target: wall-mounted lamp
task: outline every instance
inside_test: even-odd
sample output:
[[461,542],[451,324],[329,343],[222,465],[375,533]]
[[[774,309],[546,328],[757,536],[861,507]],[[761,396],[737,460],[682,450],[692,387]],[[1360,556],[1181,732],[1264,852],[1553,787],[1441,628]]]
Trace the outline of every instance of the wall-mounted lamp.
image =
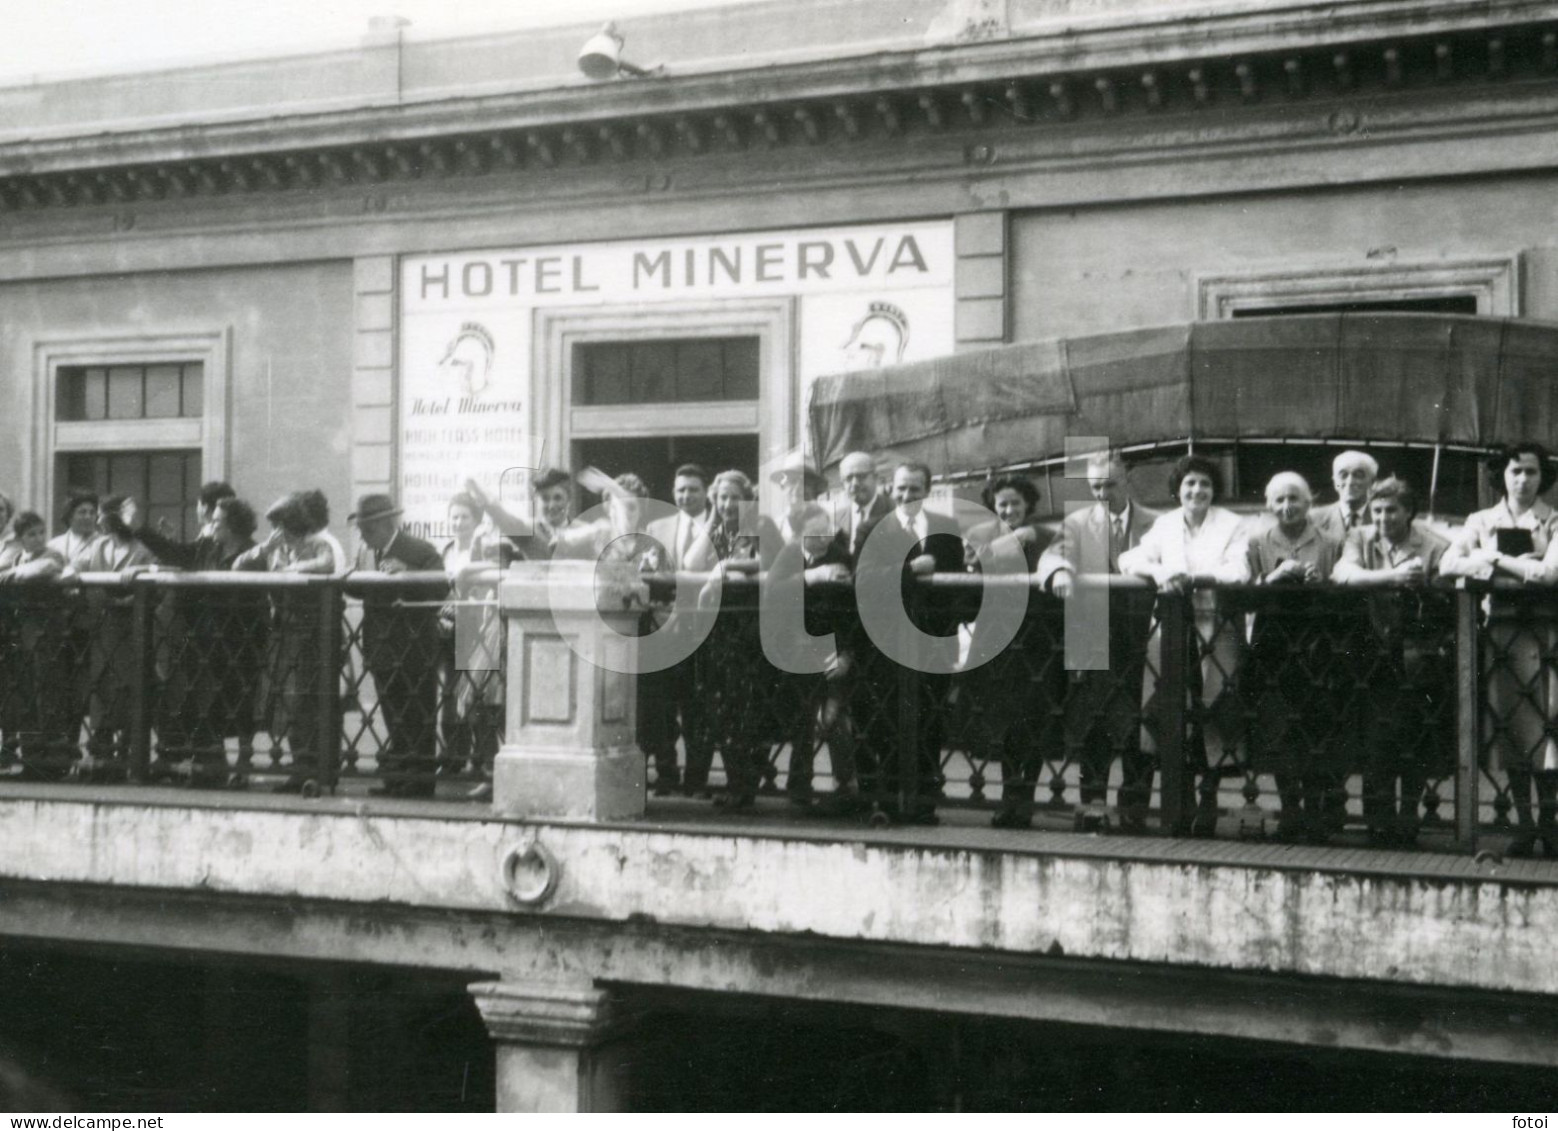
[[583,46],[578,57],[578,65],[582,73],[588,78],[599,81],[609,80],[625,74],[637,77],[660,76],[664,74],[664,65],[648,69],[637,66],[622,58],[621,54],[625,39],[616,29],[614,23],[608,22],[600,32],[590,38]]

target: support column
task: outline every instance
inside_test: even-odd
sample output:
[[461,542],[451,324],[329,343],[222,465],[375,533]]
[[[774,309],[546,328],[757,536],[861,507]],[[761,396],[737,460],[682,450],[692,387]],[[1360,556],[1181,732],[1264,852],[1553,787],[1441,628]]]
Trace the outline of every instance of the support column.
[[509,816],[613,821],[643,816],[645,805],[645,759],[636,742],[637,679],[631,670],[638,651],[635,633],[647,593],[632,564],[596,566],[592,561],[516,562],[499,588],[503,615],[508,618],[508,661],[505,740],[494,766],[494,810]]
[[494,982],[475,984],[469,988],[496,1048],[496,1111],[501,1112],[609,1112],[623,1110],[620,1084],[624,1062],[610,1043],[625,1030],[627,1022],[608,992],[588,983]]

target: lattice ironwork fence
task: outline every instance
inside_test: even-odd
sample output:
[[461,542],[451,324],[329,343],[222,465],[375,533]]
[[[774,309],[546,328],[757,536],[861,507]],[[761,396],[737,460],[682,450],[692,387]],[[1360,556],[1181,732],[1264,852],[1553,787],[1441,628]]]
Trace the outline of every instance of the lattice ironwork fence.
[[[965,662],[984,649],[972,625],[991,579],[941,576],[909,588],[908,600],[958,629],[930,647],[942,664],[931,672],[898,663],[863,630],[848,582],[807,587],[809,630],[835,634],[825,671],[802,675],[780,670],[763,655],[759,583],[728,582],[712,633],[682,672],[641,677],[640,745],[655,755],[655,793],[712,794],[738,810],[769,794],[827,813],[921,822],[939,808],[990,809],[998,824],[1317,840],[1348,832],[1382,845],[1472,845],[1484,829],[1514,833],[1516,851],[1558,846],[1558,592],[1535,588],[1224,587],[1192,594],[1155,594],[1146,584],[1115,578],[1106,595],[1108,650],[1067,666],[1067,605],[1035,590],[1012,642],[979,667]],[[504,634],[492,579],[453,593],[438,575],[329,578],[164,573],[0,585],[0,761],[6,774],[27,780],[174,781],[213,786],[268,785],[310,792],[369,777],[407,797],[477,793],[500,742],[504,696]]]

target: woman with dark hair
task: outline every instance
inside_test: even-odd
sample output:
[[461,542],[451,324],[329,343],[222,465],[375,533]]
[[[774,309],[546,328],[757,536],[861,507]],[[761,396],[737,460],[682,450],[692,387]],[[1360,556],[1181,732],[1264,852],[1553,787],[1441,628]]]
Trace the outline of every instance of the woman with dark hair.
[[[1485,737],[1488,741],[1488,769],[1506,769],[1518,830],[1507,854],[1528,857],[1539,839],[1547,855],[1558,855],[1558,745],[1549,729],[1558,708],[1558,674],[1544,658],[1553,655],[1558,643],[1558,604],[1525,600],[1501,600],[1496,593],[1489,598],[1487,639],[1488,703]],[[1496,506],[1473,513],[1440,562],[1442,575],[1541,584],[1558,582],[1558,512],[1539,497],[1554,485],[1558,472],[1547,450],[1537,442],[1523,442],[1510,446],[1490,459],[1487,466],[1494,489],[1503,496]],[[1530,800],[1533,784],[1539,809],[1533,826]]]
[[62,533],[49,541],[48,546],[60,554],[68,566],[74,566],[77,558],[84,555],[99,535],[97,524],[99,496],[90,490],[72,489],[63,508],[61,522],[65,529]]
[[334,567],[328,572],[343,574],[350,568],[350,560],[340,542],[329,529],[330,513],[327,496],[317,488],[299,492],[297,497],[307,518],[311,534],[330,549]]
[[[320,666],[327,661],[319,652],[319,609],[313,592],[280,588],[272,594],[272,628],[264,674],[263,713],[272,736],[272,763],[278,762],[279,738],[284,735],[291,753],[291,775],[275,789],[279,792],[299,792],[317,773],[319,750],[317,727],[321,681]],[[240,554],[233,563],[234,570],[329,575],[337,568],[331,548],[315,535],[316,522],[298,493],[279,498],[265,513],[272,529],[266,541]]]
[[[767,708],[764,691],[777,683],[763,656],[756,616],[751,609],[724,609],[698,654],[699,682],[705,696],[715,701],[712,711],[727,788],[714,799],[717,806],[745,810],[753,805],[767,761],[762,756],[768,737],[782,725]],[[714,513],[708,532],[687,552],[687,569],[712,572],[699,604],[713,604],[727,576],[752,576],[771,567],[783,542],[774,520],[755,511],[755,490],[749,477],[738,469],[717,473],[709,487]]]
[[[175,631],[170,633],[169,682],[166,691],[164,721],[159,724],[158,760],[153,764],[154,775],[172,776],[174,763],[189,758],[191,784],[241,786],[253,753],[255,691],[264,662],[264,645],[268,631],[265,595],[248,589],[214,588],[177,592]],[[229,494],[214,499],[203,534],[192,543],[159,542],[161,560],[201,571],[231,571],[237,560],[254,547],[255,514],[248,504]],[[235,735],[239,743],[239,769],[228,776],[224,739]]]
[[965,535],[965,559],[970,569],[977,571],[980,553],[1001,538],[1007,538],[1025,557],[1028,571],[1033,572],[1043,551],[1055,536],[1039,525],[1037,515],[1039,492],[1025,476],[1006,475],[993,480],[982,491],[982,500],[985,508],[996,516],[970,528]]
[[[1031,826],[1035,791],[1046,751],[1059,755],[1063,748],[1056,709],[1065,694],[1064,671],[1058,652],[1062,638],[1061,605],[1048,601],[1031,604],[1019,635],[998,656],[985,657],[977,628],[969,639],[968,655],[979,665],[954,677],[951,699],[953,718],[962,717],[961,725],[952,722],[950,730],[966,732],[975,751],[1000,760],[1002,787],[1001,805],[990,821],[995,828],[1021,828]],[[1038,491],[1026,477],[1006,474],[989,482],[982,493],[984,507],[997,516],[971,527],[965,535],[965,561],[972,572],[981,572],[994,552],[1018,555],[1031,575],[1041,555],[1055,535],[1037,524]]]
[[[1182,505],[1158,517],[1137,546],[1119,555],[1120,570],[1152,580],[1162,594],[1190,594],[1199,662],[1187,670],[1192,693],[1192,737],[1187,749],[1187,764],[1200,767],[1199,797],[1191,834],[1213,837],[1218,813],[1217,789],[1223,773],[1237,771],[1238,711],[1231,689],[1237,671],[1242,623],[1219,613],[1214,584],[1242,584],[1251,578],[1244,521],[1233,512],[1214,505],[1224,486],[1219,465],[1204,457],[1187,455],[1175,463],[1169,486]],[[1156,631],[1149,643],[1144,712],[1143,751],[1148,754],[1158,749],[1153,702],[1156,690],[1156,672],[1161,671],[1161,642]]]

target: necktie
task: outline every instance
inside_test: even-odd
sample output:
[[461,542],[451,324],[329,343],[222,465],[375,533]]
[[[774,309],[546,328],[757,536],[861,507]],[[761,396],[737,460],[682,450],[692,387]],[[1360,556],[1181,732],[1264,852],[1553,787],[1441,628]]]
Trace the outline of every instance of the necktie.
[[681,520],[682,532],[673,569],[682,569],[692,544],[694,525],[691,517],[683,516]]
[[1122,516],[1113,516],[1110,521],[1110,538],[1108,567],[1110,573],[1119,573],[1118,561],[1125,544],[1124,521]]
[[857,507],[854,513],[855,515],[851,537],[851,553],[857,556],[861,543],[862,533],[867,520],[867,510],[863,507]]

